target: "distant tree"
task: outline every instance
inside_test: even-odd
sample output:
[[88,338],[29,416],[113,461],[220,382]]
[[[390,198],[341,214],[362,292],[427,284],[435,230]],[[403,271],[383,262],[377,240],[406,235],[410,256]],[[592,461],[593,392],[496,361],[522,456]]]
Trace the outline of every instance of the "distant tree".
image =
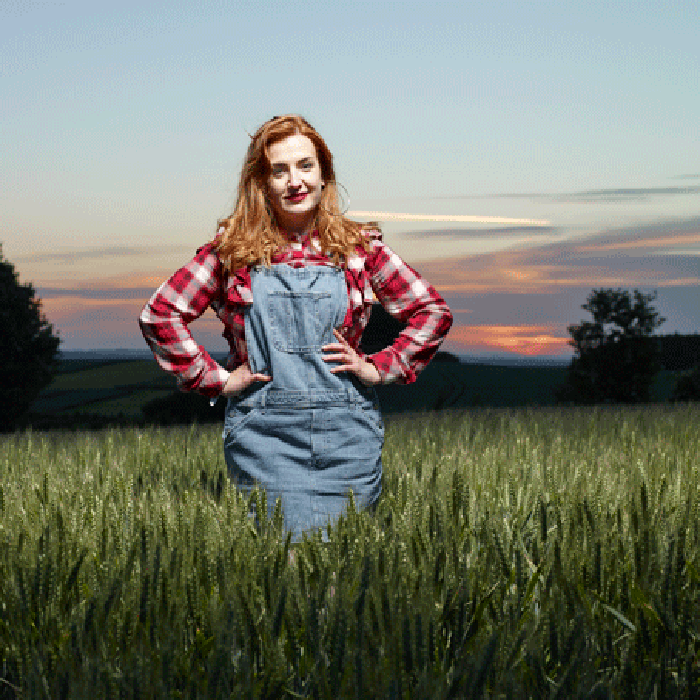
[[21,284],[12,264],[4,258],[0,248],[0,429],[12,429],[28,410],[39,393],[51,380],[56,368],[56,356],[60,341],[41,311],[41,303],[35,296],[34,288],[30,283]]
[[636,403],[648,401],[653,378],[660,368],[659,346],[652,334],[665,321],[652,306],[656,293],[644,294],[635,289],[633,295],[622,289],[598,289],[591,292],[582,308],[592,314],[594,320],[567,327],[575,354],[569,367],[567,382],[557,394],[558,400],[580,403]]

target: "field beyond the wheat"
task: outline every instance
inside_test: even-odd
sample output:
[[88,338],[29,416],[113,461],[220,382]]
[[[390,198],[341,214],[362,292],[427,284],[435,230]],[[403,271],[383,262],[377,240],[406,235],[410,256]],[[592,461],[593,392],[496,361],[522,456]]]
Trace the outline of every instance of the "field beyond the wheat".
[[219,427],[125,429],[91,432],[0,435],[0,698],[307,698],[589,697],[594,698],[695,697],[700,691],[700,411],[691,405],[633,408],[490,409],[405,415],[387,421],[383,493],[374,514],[354,510],[327,530],[327,543],[318,533],[293,546],[283,534],[279,515],[255,528],[247,502],[227,480]]

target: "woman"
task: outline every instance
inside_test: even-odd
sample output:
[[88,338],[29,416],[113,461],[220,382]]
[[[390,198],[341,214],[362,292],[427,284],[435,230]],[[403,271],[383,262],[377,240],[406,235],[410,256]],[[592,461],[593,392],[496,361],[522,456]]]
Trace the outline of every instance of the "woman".
[[[240,178],[237,202],[233,214],[219,224],[218,235],[156,291],[140,314],[140,327],[160,366],[177,376],[180,389],[228,399],[223,437],[226,462],[233,481],[248,492],[258,484],[266,489],[270,511],[281,497],[285,526],[298,542],[303,532],[322,527],[342,513],[351,489],[358,508],[373,506],[381,491],[383,428],[373,385],[392,382],[411,383],[430,360],[453,322],[450,310],[437,292],[383,243],[378,227],[354,222],[340,214],[332,156],[321,136],[299,115],[286,115],[268,120],[252,137]],[[408,325],[390,347],[366,357],[358,347],[375,296],[392,315]],[[211,306],[222,321],[231,352],[224,370],[193,339],[186,326]]]

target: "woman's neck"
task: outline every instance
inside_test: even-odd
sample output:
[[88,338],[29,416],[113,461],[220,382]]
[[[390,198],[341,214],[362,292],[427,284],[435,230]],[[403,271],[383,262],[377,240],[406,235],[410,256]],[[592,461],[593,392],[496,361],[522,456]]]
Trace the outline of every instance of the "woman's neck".
[[278,226],[280,230],[293,236],[299,238],[304,237],[316,229],[316,216],[315,214],[311,217],[306,217],[301,220],[297,220],[290,218],[283,221],[278,221]]

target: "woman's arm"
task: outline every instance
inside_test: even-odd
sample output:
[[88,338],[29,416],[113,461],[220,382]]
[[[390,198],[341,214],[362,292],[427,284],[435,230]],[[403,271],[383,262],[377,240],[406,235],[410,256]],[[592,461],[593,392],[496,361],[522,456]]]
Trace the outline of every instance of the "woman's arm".
[[231,374],[213,360],[204,348],[196,343],[187,326],[204,312],[214,298],[220,293],[221,263],[210,245],[205,245],[197,251],[196,256],[161,285],[144,307],[139,318],[141,330],[159,365],[165,370],[175,375],[180,389],[184,391],[195,391],[211,398],[219,396]]
[[378,300],[391,315],[408,326],[397,336],[392,345],[367,357],[378,370],[382,383],[412,383],[433,357],[452,325],[453,316],[444,300],[431,285],[382,242],[379,232],[371,231],[372,249],[366,260],[366,268],[370,275],[372,288]]

